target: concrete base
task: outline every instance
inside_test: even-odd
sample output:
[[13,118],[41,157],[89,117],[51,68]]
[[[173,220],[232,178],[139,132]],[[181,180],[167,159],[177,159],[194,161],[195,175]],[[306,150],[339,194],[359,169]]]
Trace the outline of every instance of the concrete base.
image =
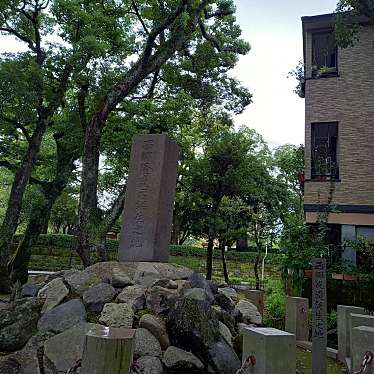
[[304,341],[308,341],[309,337],[308,312],[309,301],[307,298],[295,297],[287,297],[286,310],[286,315],[285,330],[290,333],[295,334],[297,340]]
[[[365,352],[370,351],[374,354],[374,327],[360,326],[352,329],[352,357],[351,357],[353,372],[359,369],[364,356]],[[374,361],[368,365],[365,374],[374,374]]]
[[349,325],[350,313],[361,314],[366,314],[365,309],[361,307],[348,306],[342,305],[337,305],[337,318],[338,340],[338,352],[339,360],[344,363],[346,357],[350,357],[350,329]]
[[296,369],[296,342],[295,335],[272,328],[245,328],[243,332],[243,363],[247,358],[248,356],[253,355],[256,359],[256,365],[247,370],[245,374],[286,374],[295,373]]

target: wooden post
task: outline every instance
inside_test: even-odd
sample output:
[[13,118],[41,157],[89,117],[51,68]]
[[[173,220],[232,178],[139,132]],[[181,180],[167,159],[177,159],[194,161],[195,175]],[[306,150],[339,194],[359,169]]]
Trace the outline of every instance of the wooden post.
[[108,373],[115,374],[129,374],[133,359],[135,330],[122,328],[115,328],[103,326],[97,326],[89,331],[86,335],[82,359],[82,374],[104,374]]

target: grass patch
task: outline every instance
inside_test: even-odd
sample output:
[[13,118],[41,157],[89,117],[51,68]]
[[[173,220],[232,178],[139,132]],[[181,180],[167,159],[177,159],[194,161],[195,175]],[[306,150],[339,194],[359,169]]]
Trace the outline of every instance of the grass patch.
[[[297,349],[296,356],[296,365],[297,369],[300,374],[312,374],[312,356],[311,352],[305,351],[301,349]],[[327,361],[327,374],[341,374],[343,373],[342,368],[343,368],[340,364],[333,360],[328,358]]]

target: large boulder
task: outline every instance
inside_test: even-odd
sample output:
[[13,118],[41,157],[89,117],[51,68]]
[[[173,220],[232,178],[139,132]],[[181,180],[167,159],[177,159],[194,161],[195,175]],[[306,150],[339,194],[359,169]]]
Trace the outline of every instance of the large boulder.
[[222,339],[213,344],[209,349],[210,364],[216,374],[230,374],[235,373],[240,369],[241,363],[236,353],[232,347]]
[[225,324],[220,321],[219,322],[219,330],[221,335],[230,346],[234,345],[233,344],[232,339],[233,338],[230,330]]
[[252,303],[246,300],[240,300],[236,306],[236,307],[240,312],[242,316],[243,320],[244,323],[251,324],[262,324],[262,318],[256,306]]
[[130,277],[124,269],[119,267],[113,267],[111,277],[111,283],[114,287],[118,288],[122,288],[134,284],[133,280]]
[[228,312],[232,312],[234,310],[235,306],[235,305],[234,301],[230,297],[223,293],[217,293],[214,298],[214,303],[221,307],[224,310]]
[[207,280],[201,274],[197,273],[192,273],[188,279],[189,285],[190,283],[191,288],[200,288],[205,290],[207,295],[207,302],[211,304],[212,303],[214,299],[214,295],[212,291],[212,288]]
[[195,299],[182,297],[177,300],[169,312],[167,322],[167,326],[172,344],[186,349],[190,348],[197,351],[204,351],[214,342],[219,338],[219,326],[217,317],[212,308],[211,308],[205,303]]
[[59,333],[66,330],[75,325],[81,323],[86,322],[86,311],[84,306],[80,299],[74,299],[62,304],[47,312],[41,317],[38,323],[38,330],[43,331],[51,331],[55,333]]
[[7,352],[15,351],[21,348],[26,343],[36,330],[38,320],[40,314],[41,304],[40,300],[33,298],[26,298],[15,301],[17,302],[7,304],[2,308],[0,310],[0,351]]
[[125,288],[122,291],[117,297],[117,302],[130,304],[133,309],[135,313],[136,312],[144,308],[145,300],[145,288],[139,285],[133,285]]
[[18,351],[6,356],[0,357],[0,373],[7,374],[41,374],[46,372],[40,366],[38,352],[43,347],[45,340],[50,338],[55,334],[48,332],[38,332],[32,336],[22,350]]
[[162,351],[160,344],[156,337],[150,332],[146,329],[142,328],[138,328],[135,333],[135,345],[134,356],[137,357],[148,356],[161,357]]
[[99,322],[107,326],[113,327],[117,327],[132,328],[134,317],[134,312],[130,304],[123,303],[108,303],[104,305],[103,310],[99,319]]
[[45,285],[38,293],[38,297],[44,300],[44,304],[42,308],[42,314],[52,309],[61,303],[64,299],[69,293],[68,289],[61,278],[56,278],[50,282]]
[[106,303],[110,303],[116,295],[116,291],[114,287],[107,283],[100,283],[90,288],[83,293],[83,302],[87,310],[91,312],[101,312],[103,308]]
[[21,289],[21,296],[24,297],[36,297],[41,287],[40,285],[29,283],[27,283],[23,285]]
[[44,360],[45,374],[65,373],[77,363],[82,358],[85,335],[90,329],[95,327],[95,324],[82,323],[48,339],[44,344]]
[[234,334],[236,333],[236,320],[234,317],[232,312],[228,312],[221,308],[221,307],[215,305],[212,307],[216,313],[218,319],[223,323],[229,328],[231,333]]
[[81,296],[89,288],[94,285],[100,283],[100,279],[91,277],[89,276],[91,275],[83,271],[71,270],[65,272],[64,277],[65,282],[68,284],[72,293]]
[[161,346],[164,350],[170,346],[170,342],[169,337],[167,333],[165,323],[162,319],[151,314],[144,314],[140,319],[139,323],[139,327],[144,328],[151,332],[158,340]]
[[204,364],[192,353],[173,346],[170,346],[164,354],[163,361],[165,365],[169,372],[176,373],[204,373]]
[[238,301],[238,296],[237,291],[232,288],[228,287],[224,287],[222,288],[218,288],[218,293],[220,293],[226,296],[231,299],[235,302]]
[[159,358],[158,357],[148,356],[145,356],[141,357],[135,362],[136,372],[133,371],[132,374],[163,374],[163,367],[161,362]]
[[31,351],[21,350],[23,351],[16,352],[7,356],[1,357],[0,355],[0,373],[7,374],[41,374],[37,355],[37,351]]
[[210,297],[206,290],[202,288],[191,288],[189,289],[185,289],[183,293],[183,296],[186,298],[194,299],[205,303],[210,303]]
[[[181,297],[177,300],[169,312],[168,317],[167,326],[171,340],[173,345],[192,351],[200,360],[211,366],[215,373],[224,374],[231,374],[236,372],[240,365],[239,359],[232,348],[221,336],[219,328],[219,323],[216,313],[207,303],[193,299]],[[224,360],[216,356],[220,354],[224,355]]]
[[146,296],[146,307],[150,310],[156,314],[161,314],[168,311],[172,300],[175,298],[177,294],[176,290],[164,288],[159,286],[154,286],[154,287],[147,289],[145,294]]

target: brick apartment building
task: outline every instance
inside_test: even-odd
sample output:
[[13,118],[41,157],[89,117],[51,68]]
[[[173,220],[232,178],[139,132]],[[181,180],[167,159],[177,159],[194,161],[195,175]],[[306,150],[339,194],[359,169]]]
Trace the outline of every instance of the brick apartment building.
[[[343,49],[336,47],[334,31],[335,14],[302,17],[304,52],[305,80],[305,163],[304,206],[306,223],[315,223],[320,213],[328,208],[333,210],[328,215],[328,222],[333,230],[337,242],[343,243],[347,240],[352,240],[360,236],[374,237],[374,44],[374,25],[362,22],[359,29],[357,42],[351,47]],[[345,245],[342,257],[355,264],[356,258],[354,250]]]

